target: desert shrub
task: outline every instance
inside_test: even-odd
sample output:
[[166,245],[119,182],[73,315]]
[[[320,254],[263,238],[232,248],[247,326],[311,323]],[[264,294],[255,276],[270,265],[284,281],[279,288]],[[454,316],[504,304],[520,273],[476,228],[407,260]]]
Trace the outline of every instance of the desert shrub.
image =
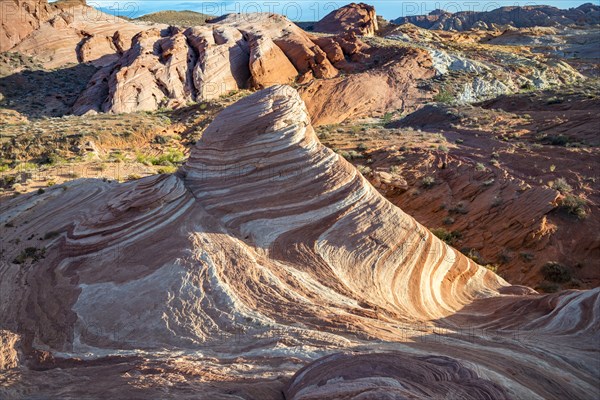
[[372,170],[370,167],[362,165],[358,165],[357,168],[360,172],[362,175],[367,176],[371,174]]
[[565,210],[570,214],[576,216],[580,219],[585,219],[587,216],[587,201],[580,197],[573,195],[569,194],[559,201],[559,208]]
[[526,92],[531,91],[532,91],[536,90],[536,86],[531,82],[527,82],[523,84],[522,84],[520,88],[521,90]]
[[477,163],[475,167],[476,170],[479,171],[486,171],[486,168],[484,164],[482,163]]
[[171,174],[177,171],[177,167],[175,166],[163,166],[159,168],[158,168],[157,172],[160,174]]
[[475,262],[481,265],[486,265],[487,263],[482,257],[479,253],[479,252],[474,249],[470,248],[465,248],[461,249],[461,253],[462,253],[469,258]]
[[448,147],[443,145],[439,145],[438,148],[439,151],[446,153],[450,152],[449,151]]
[[555,146],[568,146],[566,145],[570,143],[569,138],[563,135],[551,135],[544,138],[544,142],[548,143]]
[[462,234],[458,231],[451,231],[451,232],[443,228],[433,228],[435,229],[431,229],[431,231],[436,237],[450,245],[454,244],[455,242],[461,238]]
[[164,144],[168,143],[171,139],[169,136],[159,135],[158,135],[154,138],[153,142],[157,144]]
[[435,184],[435,178],[430,176],[429,176],[422,178],[422,186],[426,188],[430,188],[434,186]]
[[491,264],[486,264],[484,267],[489,270],[495,273],[497,273],[498,269],[498,266]]
[[440,92],[434,96],[433,100],[436,102],[449,104],[453,102],[454,100],[454,96],[449,92],[445,90],[440,90]]
[[357,147],[358,150],[361,151],[365,151],[369,149],[369,147],[364,143],[360,143]]
[[572,278],[571,272],[569,268],[557,262],[548,262],[542,267],[541,272],[545,280],[556,283],[564,283],[569,282]]
[[452,225],[455,221],[455,219],[451,217],[450,218],[449,216],[444,218],[443,223],[446,225]]
[[564,194],[568,193],[572,191],[572,187],[568,184],[565,178],[557,178],[552,184],[552,188],[553,188]]
[[46,240],[52,239],[58,237],[60,234],[60,232],[54,231],[50,231],[46,233],[43,238]]
[[564,99],[556,96],[549,98],[546,103],[549,105],[555,104],[559,104],[564,102]]
[[45,249],[40,249],[33,247],[26,247],[13,261],[14,264],[21,264],[25,263],[29,258],[33,261],[31,262],[35,262],[44,257]]
[[459,202],[454,206],[449,209],[450,212],[460,214],[467,214],[468,212],[468,210],[463,202]]
[[185,157],[184,153],[176,149],[172,149],[167,152],[158,156],[153,156],[145,155],[140,153],[136,154],[136,161],[143,164],[148,165],[172,166],[180,163],[184,161]]

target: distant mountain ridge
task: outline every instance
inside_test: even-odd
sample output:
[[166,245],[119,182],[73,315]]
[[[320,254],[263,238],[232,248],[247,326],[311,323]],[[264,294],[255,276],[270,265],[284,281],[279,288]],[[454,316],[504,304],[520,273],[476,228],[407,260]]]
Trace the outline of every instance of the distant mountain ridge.
[[396,24],[411,23],[422,28],[438,30],[449,30],[462,31],[476,28],[481,29],[495,29],[502,26],[509,25],[517,28],[558,26],[600,24],[600,7],[589,2],[578,7],[565,10],[550,6],[529,6],[519,7],[513,6],[500,8],[487,12],[478,12],[468,11],[453,13],[442,10],[435,10],[427,15],[401,17],[391,21]]

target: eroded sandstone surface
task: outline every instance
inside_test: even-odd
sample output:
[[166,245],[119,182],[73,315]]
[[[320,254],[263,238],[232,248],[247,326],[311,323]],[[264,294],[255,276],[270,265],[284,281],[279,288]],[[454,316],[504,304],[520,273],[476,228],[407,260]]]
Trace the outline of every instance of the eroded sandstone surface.
[[[403,397],[450,390],[468,398],[585,398],[594,391],[599,375],[594,346],[598,339],[599,290],[543,295],[525,287],[513,286],[441,241],[404,212],[384,199],[352,165],[319,143],[300,95],[291,87],[277,85],[249,96],[220,113],[196,144],[187,163],[174,175],[158,175],[122,184],[83,179],[6,201],[0,207],[1,234],[12,245],[3,251],[0,266],[0,318],[4,364],[14,367],[18,334],[19,367],[3,372],[3,398],[21,398],[32,391],[48,397],[79,398],[87,396],[184,398],[188,397],[257,399],[380,398],[386,384]],[[359,355],[328,356],[340,352],[355,352]],[[314,364],[290,378],[304,366],[317,359]]]
[[48,68],[54,68],[74,63],[90,62],[98,66],[104,66],[115,62],[123,52],[129,48],[132,36],[147,28],[142,24],[133,24],[114,16],[103,13],[87,5],[85,1],[61,0],[51,4],[44,0],[2,0],[2,25],[0,25],[0,51],[10,51],[34,57]]

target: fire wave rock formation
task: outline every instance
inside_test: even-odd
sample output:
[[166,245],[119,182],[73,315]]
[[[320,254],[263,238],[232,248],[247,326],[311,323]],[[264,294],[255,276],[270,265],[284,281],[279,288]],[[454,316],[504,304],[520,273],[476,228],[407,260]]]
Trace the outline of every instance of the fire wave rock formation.
[[[492,398],[584,398],[593,391],[599,375],[593,343],[598,340],[599,290],[541,296],[527,288],[513,286],[444,243],[380,195],[347,161],[319,143],[300,95],[290,87],[277,85],[254,94],[223,111],[205,131],[184,167],[175,175],[160,175],[120,184],[85,179],[5,202],[0,207],[1,237],[9,243],[0,262],[0,331],[6,339],[2,365],[14,366],[16,342],[21,352],[51,365],[73,368],[81,357],[93,360],[118,354],[140,354],[166,364],[153,371],[172,371],[161,379],[168,380],[193,357],[200,357],[197,365],[222,364],[203,380],[200,389],[207,398],[223,398],[213,381],[231,381],[237,373],[246,385],[259,381],[272,388],[269,395],[250,396],[250,385],[238,398],[281,399],[282,383],[273,378],[274,371],[288,375],[312,360],[344,349],[363,354],[327,357],[299,372],[285,387],[286,399],[333,399],[352,394],[357,398],[385,398],[381,387],[392,386],[399,396],[417,396],[425,389],[435,394],[447,388],[474,399],[477,393]],[[364,375],[366,365],[384,365],[380,371]],[[167,396],[161,383],[160,397],[175,398],[178,385]],[[460,333],[461,326],[479,329],[465,337]],[[24,379],[13,390],[35,384],[35,380]],[[511,336],[521,331],[532,335],[518,341]],[[186,353],[175,365],[164,359]],[[130,385],[142,387],[141,380]]]

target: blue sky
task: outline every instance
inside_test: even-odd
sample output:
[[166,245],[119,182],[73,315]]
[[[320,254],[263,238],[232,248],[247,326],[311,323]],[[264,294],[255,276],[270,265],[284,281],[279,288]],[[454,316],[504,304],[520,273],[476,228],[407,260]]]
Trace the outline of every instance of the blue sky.
[[[172,0],[87,0],[88,5],[95,7],[112,14],[134,17],[161,10],[191,10],[216,15],[239,12],[273,12],[285,15],[295,21],[309,21],[318,20],[333,10],[351,2],[352,1],[304,0],[297,1],[289,0],[282,1],[274,0],[213,1],[195,0],[180,1]],[[412,1],[404,0],[375,0],[366,2],[376,7],[377,13],[387,19],[393,19],[401,16],[426,14],[437,8],[445,9],[452,12],[473,10],[482,11],[488,11],[502,6],[513,5],[520,6],[546,4],[561,8],[567,8],[576,7],[587,2],[600,4],[600,0],[548,0],[544,1],[530,0],[492,0],[488,1],[468,0],[416,0]]]

